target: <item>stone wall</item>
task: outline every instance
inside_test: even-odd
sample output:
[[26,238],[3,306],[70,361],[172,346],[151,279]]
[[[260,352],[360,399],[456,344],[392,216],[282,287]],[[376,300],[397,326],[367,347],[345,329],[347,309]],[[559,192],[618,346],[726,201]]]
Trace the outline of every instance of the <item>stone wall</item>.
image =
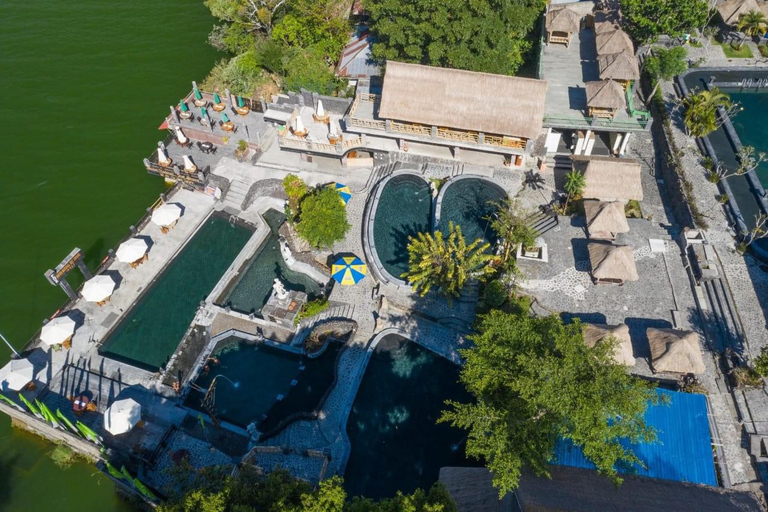
[[282,200],[287,200],[282,184],[282,180],[276,179],[267,179],[258,181],[252,184],[247,193],[243,202],[243,210],[248,209],[253,203],[256,198],[266,196]]

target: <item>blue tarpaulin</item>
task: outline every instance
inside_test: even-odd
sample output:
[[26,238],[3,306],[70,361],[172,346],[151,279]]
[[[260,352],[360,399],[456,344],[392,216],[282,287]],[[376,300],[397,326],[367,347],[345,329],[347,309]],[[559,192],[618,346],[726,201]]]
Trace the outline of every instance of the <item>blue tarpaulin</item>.
[[[717,486],[708,419],[705,395],[674,392],[660,389],[657,391],[670,397],[669,405],[652,405],[648,407],[645,416],[646,423],[657,430],[657,441],[652,443],[641,443],[633,445],[627,441],[622,444],[630,447],[647,468],[616,468],[622,473],[633,473],[647,477]],[[571,441],[562,440],[556,447],[555,464],[591,469],[596,468]]]

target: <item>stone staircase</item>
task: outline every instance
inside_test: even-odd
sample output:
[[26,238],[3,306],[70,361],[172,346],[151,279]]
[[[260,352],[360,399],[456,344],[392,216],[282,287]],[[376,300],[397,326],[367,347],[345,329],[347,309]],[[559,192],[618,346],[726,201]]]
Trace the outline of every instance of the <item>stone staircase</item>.
[[342,303],[336,303],[327,310],[310,318],[306,318],[300,322],[296,332],[291,342],[292,346],[301,346],[306,338],[316,325],[328,319],[344,319],[353,320],[355,306],[350,304]]
[[534,229],[539,236],[544,234],[559,225],[559,218],[556,213],[540,209],[528,217],[525,221],[527,226]]
[[367,192],[373,189],[378,182],[382,179],[391,174],[397,167],[397,162],[391,162],[374,168],[364,186],[359,192]]
[[241,181],[233,180],[223,200],[223,204],[238,211],[242,210],[242,206],[250,187]]

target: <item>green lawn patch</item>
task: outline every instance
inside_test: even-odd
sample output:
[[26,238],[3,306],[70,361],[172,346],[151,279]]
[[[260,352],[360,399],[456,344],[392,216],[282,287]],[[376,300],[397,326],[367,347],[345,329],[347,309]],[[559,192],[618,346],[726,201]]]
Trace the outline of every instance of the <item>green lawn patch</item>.
[[738,45],[734,46],[729,43],[722,43],[721,46],[726,57],[729,58],[752,58],[753,54],[750,48],[746,43],[739,49]]
[[627,218],[643,218],[643,216],[640,204],[637,200],[630,200],[625,206],[625,214]]
[[758,46],[760,52],[762,56],[768,58],[768,45],[762,45]]

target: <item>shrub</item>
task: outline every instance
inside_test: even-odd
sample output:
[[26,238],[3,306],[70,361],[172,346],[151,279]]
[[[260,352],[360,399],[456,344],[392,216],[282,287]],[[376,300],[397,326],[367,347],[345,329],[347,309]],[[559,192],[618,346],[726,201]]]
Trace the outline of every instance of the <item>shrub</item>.
[[753,367],[756,372],[763,377],[768,376],[768,346],[764,346],[761,350],[760,355],[755,358]]
[[341,86],[341,81],[337,78],[319,50],[308,49],[297,51],[286,65],[285,87],[287,90],[298,91],[303,88],[308,90],[327,95],[336,92]]
[[763,383],[763,379],[759,372],[753,368],[748,366],[744,367],[735,368],[732,372],[735,382],[738,387],[761,387]]
[[707,180],[712,183],[716,184],[720,182],[721,176],[720,178],[720,174],[713,170],[707,173]]
[[486,305],[492,308],[497,308],[503,305],[507,300],[509,296],[509,293],[506,287],[501,281],[496,280],[487,283],[484,290],[484,298]]
[[306,303],[303,305],[300,311],[297,315],[294,322],[297,326],[302,319],[314,316],[321,313],[329,308],[329,302],[324,298],[320,298]]
[[299,221],[296,228],[299,236],[315,248],[330,248],[334,243],[343,239],[350,228],[347,219],[346,209],[338,193],[334,188],[323,187],[316,190],[301,201],[300,208]]

